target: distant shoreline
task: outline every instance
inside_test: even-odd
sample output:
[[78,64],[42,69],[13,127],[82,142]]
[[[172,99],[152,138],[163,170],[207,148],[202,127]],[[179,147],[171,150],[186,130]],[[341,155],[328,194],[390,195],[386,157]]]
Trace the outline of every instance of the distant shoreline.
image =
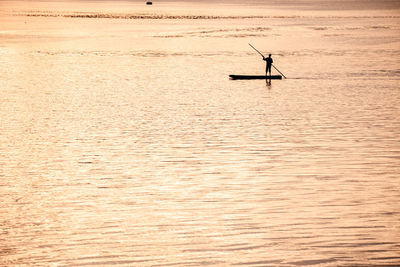
[[152,14],[147,15],[145,14],[116,14],[94,13],[56,13],[45,11],[34,11],[32,12],[10,14],[13,16],[36,17],[53,17],[76,18],[91,18],[114,19],[130,19],[134,20],[149,19],[169,19],[174,20],[178,19],[199,20],[207,20],[230,19],[287,19],[310,18],[361,18],[359,19],[368,18],[400,18],[400,16],[361,16],[333,16],[329,15],[325,16],[309,16],[301,15],[297,16],[293,15],[261,16],[256,15],[244,16],[223,16],[201,15],[172,15],[162,14],[158,15]]

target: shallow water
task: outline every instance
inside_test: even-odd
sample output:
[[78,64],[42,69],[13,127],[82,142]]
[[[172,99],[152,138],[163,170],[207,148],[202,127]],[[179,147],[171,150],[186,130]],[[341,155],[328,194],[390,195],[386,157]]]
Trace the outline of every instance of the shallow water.
[[[400,155],[400,72],[398,60],[400,53],[400,19],[394,10],[349,10],[343,15],[338,11],[303,8],[300,15],[296,10],[277,6],[260,8],[252,6],[220,5],[215,10],[204,4],[195,9],[196,4],[162,4],[152,12],[134,3],[83,3],[74,5],[59,3],[49,7],[46,3],[2,2],[0,33],[0,215],[0,265],[42,265],[80,266],[93,265],[160,266],[238,265],[243,266],[394,266],[400,264],[400,195],[399,191]],[[251,43],[266,54],[272,52],[277,67],[289,78],[268,86],[262,81],[230,81],[228,74],[262,74],[265,65],[246,43]],[[108,14],[108,18],[75,17],[75,14]],[[196,15],[213,14],[213,18],[193,19]],[[151,18],[137,18],[138,13]]]

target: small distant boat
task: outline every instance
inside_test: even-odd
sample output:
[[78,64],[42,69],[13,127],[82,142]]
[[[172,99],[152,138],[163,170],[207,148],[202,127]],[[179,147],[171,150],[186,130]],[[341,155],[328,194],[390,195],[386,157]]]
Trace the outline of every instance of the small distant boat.
[[276,79],[281,80],[282,78],[282,76],[280,75],[267,75],[269,76],[263,75],[229,75],[230,79],[235,80],[249,80],[258,79],[269,80]]
[[152,5],[152,3],[153,2],[150,1],[146,2],[146,5]]

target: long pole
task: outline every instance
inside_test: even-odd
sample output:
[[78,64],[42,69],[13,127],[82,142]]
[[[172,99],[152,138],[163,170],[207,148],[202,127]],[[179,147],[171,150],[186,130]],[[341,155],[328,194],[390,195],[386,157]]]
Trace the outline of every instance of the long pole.
[[250,46],[256,51],[264,58],[265,58],[264,55],[253,46],[249,43],[249,47]]
[[281,72],[272,64],[271,65],[285,78],[286,79],[288,78]]
[[[253,46],[249,43],[248,42],[249,46],[250,46],[256,51],[263,57],[263,60],[265,58],[264,55]],[[286,79],[287,77],[280,71],[272,64],[271,65]]]

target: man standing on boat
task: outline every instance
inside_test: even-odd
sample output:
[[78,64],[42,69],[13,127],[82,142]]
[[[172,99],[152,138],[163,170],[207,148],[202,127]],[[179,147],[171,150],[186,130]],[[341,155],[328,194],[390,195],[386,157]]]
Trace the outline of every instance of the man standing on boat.
[[263,60],[267,61],[266,62],[266,74],[268,77],[268,72],[269,70],[269,75],[271,75],[271,68],[273,61],[272,57],[271,59],[271,54],[269,54],[269,55],[266,59],[263,55]]

